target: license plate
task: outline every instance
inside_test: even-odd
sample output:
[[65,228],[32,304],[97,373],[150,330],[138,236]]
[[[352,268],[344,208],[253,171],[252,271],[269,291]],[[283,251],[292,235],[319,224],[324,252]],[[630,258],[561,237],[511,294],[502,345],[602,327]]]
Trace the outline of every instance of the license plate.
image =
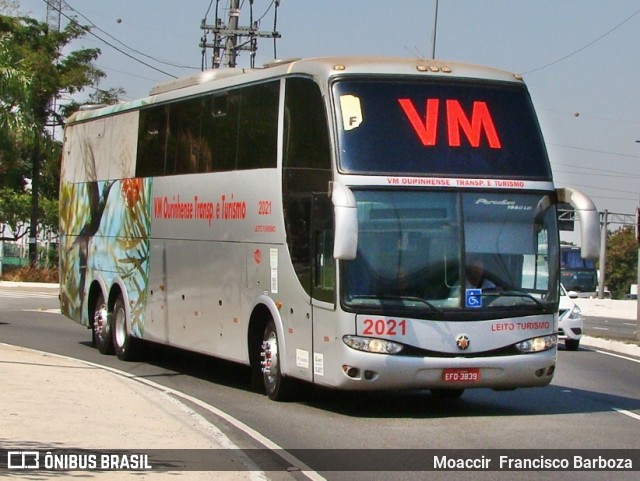
[[480,381],[480,370],[477,368],[449,368],[443,370],[442,377],[442,381],[447,382],[463,382],[472,383]]

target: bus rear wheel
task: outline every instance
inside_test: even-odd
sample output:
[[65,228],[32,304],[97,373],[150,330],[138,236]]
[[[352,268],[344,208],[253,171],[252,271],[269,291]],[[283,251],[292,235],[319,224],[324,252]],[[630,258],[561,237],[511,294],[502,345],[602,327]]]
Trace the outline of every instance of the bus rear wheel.
[[127,361],[136,360],[140,353],[140,349],[139,340],[132,337],[128,328],[128,322],[126,308],[122,295],[118,295],[115,302],[112,315],[113,329],[113,343],[116,355],[120,360]]
[[112,326],[106,303],[103,295],[100,293],[94,305],[92,320],[92,342],[101,354],[112,354],[114,350],[111,331]]
[[280,357],[278,337],[274,321],[270,319],[265,328],[261,350],[261,362],[265,391],[270,400],[283,401],[287,399],[290,393],[290,382],[282,375],[280,365]]

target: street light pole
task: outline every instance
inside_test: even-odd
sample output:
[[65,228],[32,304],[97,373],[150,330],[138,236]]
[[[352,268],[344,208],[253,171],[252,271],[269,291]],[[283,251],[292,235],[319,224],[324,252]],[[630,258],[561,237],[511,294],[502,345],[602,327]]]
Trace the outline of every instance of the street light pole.
[[608,210],[604,210],[602,213],[601,239],[600,246],[599,267],[598,292],[597,296],[599,300],[604,298],[605,285],[606,259],[607,238],[608,226]]

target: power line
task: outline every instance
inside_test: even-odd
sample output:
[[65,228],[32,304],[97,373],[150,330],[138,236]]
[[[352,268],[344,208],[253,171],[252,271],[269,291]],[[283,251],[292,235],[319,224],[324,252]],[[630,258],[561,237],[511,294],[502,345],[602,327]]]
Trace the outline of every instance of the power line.
[[[637,201],[637,197],[614,197],[607,195],[602,195],[598,196],[598,195],[589,194],[589,197],[595,199],[615,200],[624,201]],[[577,187],[592,188],[588,186],[587,186],[571,184],[572,187]]]
[[546,142],[547,145],[551,145],[561,147],[578,150],[590,152],[610,155],[628,158],[636,159],[640,158],[639,155],[630,154],[626,154],[617,152],[607,151],[595,149],[580,147],[563,144],[548,142]]
[[191,66],[185,65],[180,64],[166,60],[163,60],[153,56],[147,54],[141,51],[131,47],[127,45],[117,38],[106,31],[99,27],[91,20],[86,16],[70,5],[65,2],[68,8],[77,14],[88,22],[90,27],[99,31],[106,35],[127,49],[151,60],[162,64],[178,68],[184,68],[188,69],[199,70],[199,68]]
[[[623,194],[632,194],[636,195],[640,192],[636,191],[629,191],[612,188],[608,188],[599,186],[587,185],[579,185],[579,186],[591,189],[593,189],[601,191],[610,191],[617,192]],[[578,183],[574,185],[578,186]]]
[[536,68],[527,71],[522,73],[524,75],[539,71],[547,68],[565,60],[588,48],[613,32],[629,21],[638,14],[640,13],[640,8],[621,22],[611,29],[590,42],[576,50],[556,60]]
[[[156,67],[132,55],[109,42],[92,31],[92,27],[103,32],[107,35],[113,38],[127,48],[133,51],[136,50],[127,46],[111,35],[97,27],[92,21],[75,9],[66,2],[63,2],[66,6],[87,20],[91,25],[86,32],[101,42],[122,54],[141,64],[158,72],[173,78],[177,78],[177,76]],[[77,20],[66,14],[60,9],[59,14],[63,16],[68,20],[73,22]],[[164,62],[149,56],[148,57],[161,63]],[[146,56],[146,54],[139,52],[138,53]],[[48,0],[44,0],[46,4]]]
[[[562,165],[567,167],[571,167],[585,170],[589,170],[595,172],[597,176],[601,173],[605,172],[609,173],[608,176],[617,177],[626,177],[624,178],[633,177],[640,177],[640,175],[632,174],[625,172],[617,171],[613,171],[609,169],[602,169],[587,167],[581,165],[569,164],[561,162],[553,163],[557,165]],[[585,175],[593,175],[586,173],[579,173]]]
[[618,197],[607,195],[595,195],[590,193],[588,197],[610,200],[633,201],[637,201],[638,197],[637,198],[638,193],[634,192],[620,191],[616,189],[608,189],[600,187],[589,185],[580,184],[576,184],[572,182],[569,184],[567,182],[557,181],[557,185],[570,185],[572,187],[588,189],[589,191],[593,191],[612,190],[618,192],[625,193],[629,193],[634,195],[634,197]]
[[[88,33],[115,50],[137,62],[147,67],[157,71],[165,75],[169,76],[173,78],[177,78],[177,76],[158,68],[143,61],[124,51],[118,47],[107,41],[96,34],[89,28],[86,33]],[[74,21],[76,20],[66,14],[61,12],[62,15],[70,21]]]
[[602,120],[610,122],[622,123],[625,124],[640,125],[640,121],[634,120],[615,118],[586,114],[582,112],[573,112],[558,110],[543,107],[538,109],[538,111],[546,111],[551,112],[557,114],[565,115],[569,115],[572,117],[577,117],[591,119]]
[[[584,172],[572,171],[557,169],[553,169],[554,172],[564,173],[577,175],[590,176],[607,177],[621,179],[629,179],[640,178],[640,175],[626,174],[607,174],[605,170],[592,169],[597,172]],[[582,168],[578,166],[571,166],[573,167]]]
[[115,72],[132,77],[138,78],[144,80],[152,82],[158,82],[158,79],[151,78],[136,74],[120,70],[103,64],[98,60],[97,62],[97,66],[101,69]]

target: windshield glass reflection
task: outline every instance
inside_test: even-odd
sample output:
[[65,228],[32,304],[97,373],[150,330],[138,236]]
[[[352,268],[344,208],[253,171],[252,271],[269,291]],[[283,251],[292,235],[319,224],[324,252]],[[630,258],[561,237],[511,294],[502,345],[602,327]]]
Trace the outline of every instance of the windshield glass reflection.
[[[486,319],[487,313],[516,307],[531,314],[552,309],[557,301],[558,251],[555,210],[547,197],[536,194],[465,192],[407,192],[355,190],[358,209],[359,237],[357,258],[342,263],[342,302],[346,308],[379,311],[403,311],[403,315],[414,315],[418,317],[441,316],[463,311]],[[505,314],[494,312],[496,316]]]

